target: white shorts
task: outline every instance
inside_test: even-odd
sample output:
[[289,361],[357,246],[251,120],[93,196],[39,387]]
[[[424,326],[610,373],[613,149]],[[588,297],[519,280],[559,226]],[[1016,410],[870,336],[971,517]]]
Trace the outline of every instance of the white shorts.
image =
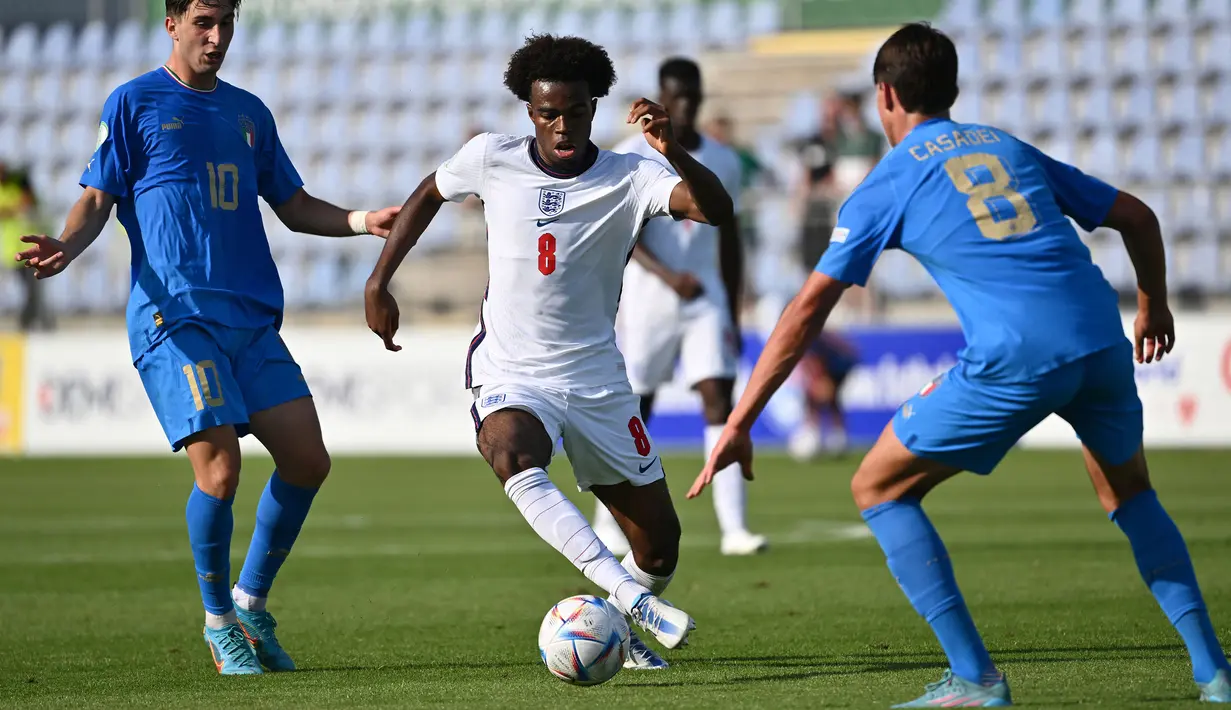
[[509,384],[505,385],[484,385],[473,388],[475,400],[471,410],[477,432],[486,416],[504,409],[518,409],[534,415],[543,425],[553,443],[563,438],[564,449],[573,467],[579,490],[586,491],[592,486],[612,485],[628,482],[635,486],[643,486],[664,478],[663,466],[651,439],[640,418],[640,398],[625,384],[564,390]]
[[690,387],[708,379],[735,379],[738,365],[737,334],[727,308],[711,301],[706,300],[687,304],[683,308],[666,310],[658,314],[632,313],[622,323],[619,346],[625,358],[628,378],[635,393],[647,395],[673,380],[678,359],[681,380]]

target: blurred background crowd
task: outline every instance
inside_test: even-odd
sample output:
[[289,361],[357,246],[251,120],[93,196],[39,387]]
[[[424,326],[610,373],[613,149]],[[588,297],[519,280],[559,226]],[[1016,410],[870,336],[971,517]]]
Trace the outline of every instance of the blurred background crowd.
[[[600,105],[594,140],[610,148],[626,134],[624,106],[638,96],[656,96],[656,66],[668,56],[689,56],[702,64],[706,86],[705,124],[712,137],[737,148],[745,164],[742,229],[750,267],[746,306],[772,321],[823,252],[841,202],[887,150],[870,97],[870,55],[898,21],[931,19],[954,36],[962,56],[962,92],[954,118],[992,123],[1143,197],[1160,214],[1168,242],[1172,285],[1184,308],[1218,308],[1231,288],[1231,0],[663,0],[656,2],[430,2],[419,0],[245,0],[222,78],[258,94],[273,110],[283,142],[312,193],[357,209],[400,203],[425,175],[477,131],[528,132],[524,109],[500,84],[507,56],[533,30],[582,35],[606,45],[621,77],[613,95]],[[60,230],[93,145],[101,103],[112,88],[163,63],[169,51],[160,0],[42,0],[38,3],[0,3],[0,256],[10,265],[21,233]],[[0,318],[23,330],[44,330],[82,318],[121,317],[129,288],[127,239],[115,220],[65,277],[37,284],[18,268],[0,269]],[[482,215],[473,207],[443,210],[395,284],[405,298],[404,321],[472,321],[486,278]],[[330,240],[291,234],[269,212],[266,222],[293,318],[358,318],[361,288],[382,245],[376,239]],[[951,317],[927,275],[907,256],[887,253],[868,288],[850,298],[839,317],[860,322],[906,317],[921,320]],[[1131,265],[1117,241],[1097,231],[1087,242],[1108,279],[1127,297],[1134,288]]]

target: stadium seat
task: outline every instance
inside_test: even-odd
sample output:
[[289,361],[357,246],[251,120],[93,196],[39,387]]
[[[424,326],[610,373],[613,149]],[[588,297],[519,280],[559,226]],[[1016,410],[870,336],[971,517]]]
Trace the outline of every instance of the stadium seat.
[[964,122],[978,123],[983,122],[982,92],[978,84],[971,83],[961,88],[957,99],[952,109],[953,116],[958,120]]
[[1206,161],[1204,136],[1197,131],[1189,130],[1181,133],[1176,142],[1167,165],[1167,171],[1173,179],[1188,182],[1200,181],[1206,177]]
[[748,36],[759,36],[773,34],[781,30],[781,11],[779,3],[772,0],[753,0],[748,6],[748,21],[747,25],[748,31]]
[[716,0],[708,5],[709,10],[706,19],[706,35],[710,46],[722,49],[734,49],[741,46],[745,40],[744,31],[745,30],[741,7],[735,0]]
[[586,36],[592,28],[588,13],[579,8],[570,6],[557,12],[550,26],[553,33],[558,35],[575,36]]
[[1127,152],[1123,174],[1129,180],[1143,182],[1158,180],[1163,169],[1162,150],[1159,138],[1153,132],[1143,132],[1131,144]]
[[992,124],[1011,133],[1016,133],[1026,127],[1028,109],[1025,88],[1017,83],[1012,83],[1005,86],[1001,91],[997,101],[993,103]]
[[10,34],[5,46],[5,51],[3,64],[6,70],[16,69],[24,71],[36,67],[38,60],[39,34],[36,26],[32,24],[21,24]]
[[1119,153],[1114,135],[1107,131],[1102,131],[1096,134],[1090,145],[1088,156],[1078,163],[1086,167],[1090,173],[1105,180],[1113,180],[1117,177],[1118,157]]
[[1025,24],[1025,18],[1022,8],[1022,0],[991,0],[983,11],[981,20],[983,27],[990,29],[994,32],[1009,33],[1020,33],[1021,29]]
[[108,46],[108,30],[107,25],[99,21],[88,22],[77,39],[75,51],[71,53],[72,58],[78,68],[89,67],[97,67],[106,64],[110,61]]
[[1069,7],[1069,24],[1082,31],[1097,30],[1106,31],[1106,13],[1105,0],[1071,0]]
[[1213,94],[1203,115],[1203,123],[1209,126],[1217,126],[1226,127],[1231,126],[1231,76],[1223,76],[1207,90],[1212,91]]
[[286,25],[276,21],[263,24],[253,39],[251,59],[258,62],[273,62],[283,54],[291,39],[288,35]]
[[425,61],[437,51],[436,40],[437,35],[435,25],[430,15],[426,12],[418,11],[407,17],[404,23],[392,22],[401,36],[401,41],[404,51],[421,61]]
[[1109,15],[1109,25],[1114,30],[1139,27],[1149,15],[1149,0],[1112,0],[1111,9]]
[[520,42],[514,30],[513,18],[507,13],[496,7],[490,7],[483,12],[476,31],[480,45],[485,50],[498,52],[502,54],[510,54]]
[[1066,68],[1066,40],[1061,29],[1051,28],[1046,31],[1035,41],[1027,63],[1027,76],[1031,82],[1041,82],[1056,79],[1064,76]]
[[665,34],[663,28],[665,17],[656,9],[656,5],[638,5],[632,12],[629,18],[629,27],[628,31],[630,48],[639,51],[645,51],[658,52],[664,45]]
[[1108,68],[1111,56],[1110,43],[1108,36],[1101,27],[1092,27],[1083,33],[1072,55],[1072,62],[1069,66],[1069,75],[1080,80],[1088,80],[1101,81],[1108,79]]
[[[311,60],[315,61],[327,47],[327,34],[321,23],[313,19],[307,19],[289,28],[291,36],[291,43],[283,50],[282,57],[294,61]],[[331,57],[331,59],[338,59],[341,57]]]
[[467,56],[472,50],[477,49],[473,39],[474,25],[474,13],[465,7],[447,3],[442,20],[439,26],[436,47],[437,51],[450,58]]
[[947,0],[937,23],[948,32],[958,37],[968,38],[974,35],[975,31],[982,23],[979,0]]
[[172,48],[172,41],[170,37],[162,27],[157,27],[146,36],[146,43],[144,59],[144,66],[138,67],[138,72],[143,72],[165,64],[170,56]]
[[1068,87],[1058,83],[1054,83],[1049,85],[1039,101],[1034,102],[1034,110],[1030,111],[1030,121],[1033,129],[1049,132],[1063,130],[1071,124],[1073,119],[1070,107],[1070,97]]
[[[0,82],[0,106],[4,106],[4,111],[1,115],[7,114],[14,117],[24,117],[33,116],[36,111],[36,105],[31,96],[31,78],[23,74],[11,73]],[[6,149],[23,147],[14,143],[4,144]]]
[[1107,126],[1111,120],[1113,114],[1112,107],[1112,93],[1110,88],[1106,83],[1099,82],[1091,84],[1084,90],[1077,94],[1080,100],[1077,104],[1075,118],[1078,126],[1085,130],[1092,130]]
[[387,57],[399,54],[401,49],[396,34],[388,29],[397,26],[391,19],[378,19],[368,26],[361,25],[356,21],[347,19],[336,22],[323,31],[325,37],[320,41],[331,61],[352,61],[361,55],[371,55],[374,51],[375,55]]
[[1215,29],[1206,43],[1203,54],[1198,61],[1199,72],[1205,76],[1220,75],[1224,77],[1231,76],[1231,53],[1228,49],[1231,45],[1231,23]]
[[109,44],[110,65],[115,66],[128,66],[141,63],[144,57],[144,48],[146,44],[146,32],[143,25],[134,20],[126,20],[118,25]]
[[1196,0],[1197,4],[1194,13],[1195,18],[1202,23],[1227,25],[1231,25],[1231,4],[1224,0]]
[[1026,26],[1032,31],[1044,31],[1063,28],[1065,21],[1064,11],[1065,7],[1065,0],[1034,0],[1030,5],[1026,20]]
[[1182,241],[1174,246],[1172,251],[1175,255],[1175,282],[1179,288],[1207,290],[1218,288],[1219,244],[1212,238],[1205,236],[1209,234],[1204,232],[1199,235],[1207,238],[1195,238]]
[[393,93],[399,83],[393,69],[391,58],[377,53],[359,74],[358,89],[358,98],[379,112],[384,110],[393,103],[405,99]]
[[1115,118],[1116,127],[1121,130],[1129,130],[1141,128],[1153,128],[1156,121],[1158,104],[1154,84],[1146,80],[1140,80],[1131,85],[1127,99],[1118,108]]
[[700,8],[695,0],[680,0],[673,4],[667,14],[665,24],[665,46],[670,47],[672,54],[695,55],[700,51],[704,42],[703,34],[706,28]]
[[1211,190],[1206,185],[1195,185],[1176,191],[1171,203],[1173,216],[1171,226],[1175,236],[1198,233],[1208,227],[1214,215],[1214,207]]
[[1153,24],[1158,27],[1167,27],[1179,24],[1186,24],[1192,19],[1192,0],[1155,0],[1151,17]]
[[1170,100],[1165,102],[1160,112],[1161,124],[1163,128],[1185,128],[1201,120],[1201,104],[1198,87],[1192,78],[1178,80],[1170,93]]
[[1023,44],[1021,36],[1015,33],[1006,33],[993,41],[993,45],[989,58],[990,67],[983,72],[984,80],[996,83],[1015,81],[1020,75],[1023,64]]
[[[1178,23],[1170,26],[1170,30],[1163,42],[1155,69],[1160,76],[1178,76],[1191,74],[1195,61],[1193,54],[1193,37],[1189,26],[1185,23]],[[1222,51],[1226,54],[1231,54],[1231,48],[1224,47]]]
[[1150,68],[1149,64],[1151,55],[1149,38],[1142,26],[1136,26],[1128,30],[1125,35],[1112,43],[1111,65],[1112,75],[1116,80],[1135,79],[1144,79]]
[[1231,181],[1231,131],[1225,133],[1218,149],[1208,156],[1212,158],[1211,173],[1218,179],[1222,181]]

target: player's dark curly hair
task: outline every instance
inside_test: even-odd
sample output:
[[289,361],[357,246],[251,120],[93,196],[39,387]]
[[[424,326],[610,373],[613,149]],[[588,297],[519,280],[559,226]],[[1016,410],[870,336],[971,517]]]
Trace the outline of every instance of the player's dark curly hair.
[[958,58],[955,46],[949,37],[926,22],[918,22],[904,25],[886,40],[876,55],[873,70],[873,82],[887,84],[894,89],[903,107],[907,112],[928,115],[942,114],[952,106],[958,95]]
[[[188,10],[195,0],[166,0],[165,5],[166,11],[166,15],[170,17],[182,17]],[[201,4],[208,7],[216,7],[225,3],[229,2],[236,14],[238,14],[242,0],[200,0]]]
[[529,36],[524,45],[512,55],[504,76],[504,85],[520,100],[529,102],[532,84],[537,81],[564,82],[582,81],[586,83],[592,98],[599,98],[607,95],[617,79],[613,63],[604,48],[585,39],[568,36],[559,37],[547,34]]

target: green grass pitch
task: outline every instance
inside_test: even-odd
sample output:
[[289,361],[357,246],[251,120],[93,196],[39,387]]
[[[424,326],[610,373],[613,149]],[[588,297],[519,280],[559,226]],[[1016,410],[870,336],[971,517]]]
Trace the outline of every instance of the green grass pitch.
[[[721,558],[710,501],[677,501],[685,529],[681,567],[668,596],[699,622],[691,648],[666,654],[673,668],[654,674],[623,672],[604,686],[576,689],[552,679],[537,659],[536,629],[552,602],[593,589],[577,571],[533,535],[478,457],[461,459],[340,459],[270,597],[281,637],[303,670],[293,674],[220,679],[200,638],[201,612],[182,518],[191,477],[185,459],[89,460],[0,460],[0,707],[649,707],[881,707],[913,697],[944,668],[937,644],[898,590],[851,502],[846,482],[858,459],[804,466],[766,455],[749,490],[750,522],[775,544],[762,558]],[[1150,708],[1194,705],[1195,694],[1183,648],[1138,577],[1127,542],[1101,512],[1075,453],[1015,452],[990,479],[965,476],[937,490],[926,506],[947,542],[973,613],[1022,706],[1056,707],[1084,704]],[[1188,540],[1216,626],[1231,643],[1231,452],[1156,452],[1151,456],[1157,488]],[[234,574],[238,573],[269,462],[250,458],[235,509]],[[698,458],[668,458],[669,477],[681,497],[701,463]],[[566,464],[552,472],[560,486],[574,491]],[[593,499],[577,496],[588,515]]]

